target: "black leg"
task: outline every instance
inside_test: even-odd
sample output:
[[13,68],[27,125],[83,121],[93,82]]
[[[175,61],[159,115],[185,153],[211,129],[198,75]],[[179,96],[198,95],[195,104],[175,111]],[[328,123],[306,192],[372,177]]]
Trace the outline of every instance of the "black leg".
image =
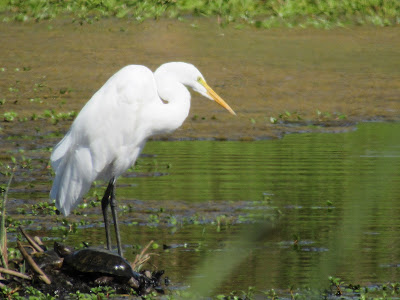
[[110,204],[110,195],[113,190],[114,183],[114,179],[111,179],[109,183],[101,202],[104,221],[105,227],[107,245],[107,249],[111,251],[111,237],[109,227],[108,208]]
[[115,197],[114,186],[115,185],[113,185],[110,197],[110,205],[113,219],[116,237],[117,243],[118,252],[121,257],[122,257],[122,252],[121,241],[120,236],[118,219],[117,210],[117,205]]

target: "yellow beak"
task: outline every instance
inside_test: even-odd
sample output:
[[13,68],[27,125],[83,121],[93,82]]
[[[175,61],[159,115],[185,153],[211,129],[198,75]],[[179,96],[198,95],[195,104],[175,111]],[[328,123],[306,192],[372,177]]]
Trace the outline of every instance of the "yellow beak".
[[206,88],[208,95],[212,97],[216,102],[230,112],[231,114],[236,115],[236,114],[232,109],[217,93],[201,78],[198,79],[198,80],[200,84],[201,84]]

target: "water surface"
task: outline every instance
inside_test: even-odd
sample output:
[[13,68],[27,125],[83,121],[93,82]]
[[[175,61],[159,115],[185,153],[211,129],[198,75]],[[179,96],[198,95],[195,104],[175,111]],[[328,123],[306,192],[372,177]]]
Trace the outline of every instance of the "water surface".
[[[286,292],[289,286],[296,288],[307,286],[322,288],[328,286],[328,275],[337,276],[350,283],[366,285],[400,281],[399,229],[400,193],[400,123],[365,123],[346,133],[311,133],[286,135],[283,139],[246,142],[222,141],[178,141],[174,142],[156,141],[148,143],[135,169],[128,172],[118,181],[117,196],[121,206],[122,236],[126,256],[133,260],[136,244],[143,245],[152,239],[161,247],[153,250],[152,265],[165,270],[172,283],[172,288],[185,289],[194,281],[211,275],[197,271],[203,263],[216,255],[236,256],[235,267],[223,276],[226,280],[216,286],[216,293],[245,290],[251,285],[262,291],[274,288]],[[45,200],[50,186],[50,173],[45,167],[47,151],[31,152],[36,171],[19,171],[16,182],[10,193],[9,212],[17,218],[16,206]],[[84,240],[93,245],[104,244],[104,238],[99,207],[79,210],[83,215],[70,216],[69,220],[90,220],[90,224],[67,236],[66,243],[79,243]],[[49,229],[62,221],[60,217],[28,216],[23,217],[40,222],[28,226],[34,233],[59,240],[63,233]],[[254,222],[261,219],[267,223],[257,225],[258,236],[254,240]],[[19,140],[22,149],[29,143]],[[163,251],[163,244],[171,248]],[[90,192],[87,200],[94,199]],[[266,224],[272,227],[263,231]],[[213,270],[211,265],[209,272],[223,271]]]
[[[173,199],[191,202],[201,201],[210,208],[222,202],[229,208],[230,202],[245,201],[242,215],[248,215],[258,208],[266,215],[274,215],[270,208],[278,208],[283,214],[277,222],[277,232],[265,234],[265,238],[255,243],[253,251],[247,254],[225,287],[226,291],[253,285],[260,289],[277,288],[285,289],[290,285],[296,286],[320,284],[330,275],[339,276],[350,282],[365,284],[399,280],[399,254],[397,250],[400,240],[397,233],[400,223],[399,212],[400,149],[399,124],[370,123],[358,125],[358,130],[339,134],[313,134],[289,135],[280,140],[252,142],[183,142],[168,144],[150,143],[145,152],[155,154],[159,165],[171,164],[166,176],[155,177],[150,180],[155,185],[148,185],[148,178],[136,180],[137,187],[131,189],[132,196],[144,199]],[[246,228],[246,224],[237,224],[218,234],[211,234],[208,241],[212,246],[223,249],[218,243],[222,235],[224,240],[230,240],[230,235]],[[292,247],[295,239],[299,239],[299,247]],[[270,201],[263,202],[267,195]]]

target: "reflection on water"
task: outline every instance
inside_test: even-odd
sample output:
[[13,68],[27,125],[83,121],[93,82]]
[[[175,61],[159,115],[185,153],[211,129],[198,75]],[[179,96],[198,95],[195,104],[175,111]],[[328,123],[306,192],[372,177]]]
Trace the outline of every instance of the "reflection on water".
[[[172,246],[169,250],[156,249],[153,263],[165,271],[175,286],[185,288],[194,277],[208,276],[194,272],[201,262],[218,253],[233,251],[243,258],[217,291],[247,290],[250,285],[262,290],[272,289],[286,289],[290,286],[299,287],[303,285],[318,286],[325,285],[330,274],[355,284],[381,283],[399,280],[400,246],[399,229],[400,193],[400,124],[390,123],[359,124],[357,131],[337,134],[299,134],[287,135],[283,139],[252,142],[189,141],[173,142],[148,142],[136,168],[118,181],[117,196],[122,204],[134,203],[138,210],[123,214],[123,240],[128,258],[134,258],[130,245],[145,244],[152,238],[160,245]],[[251,232],[253,227],[248,222],[253,211],[278,211],[282,212],[273,231],[266,234],[251,245],[235,247],[235,240],[245,231]],[[96,227],[83,229],[79,237],[72,235],[67,239],[79,241],[85,238],[93,244],[103,243],[103,228]],[[217,215],[243,214],[246,218],[236,218],[233,225],[217,227]],[[160,217],[152,225],[131,225],[132,221],[139,220],[138,211],[147,218],[151,215]],[[46,197],[45,187],[30,196],[42,199]],[[204,215],[216,211],[206,224],[197,221]],[[16,204],[21,193],[15,189],[10,196]],[[195,216],[191,225],[181,220]]]
[[[139,171],[147,166],[166,172],[166,176],[147,178],[124,179],[120,182],[134,182],[135,186],[120,192],[125,198],[170,200],[201,201],[211,208],[217,201],[259,201],[266,194],[271,195],[271,205],[278,207],[283,213],[276,232],[255,244],[252,252],[244,260],[233,276],[225,290],[245,289],[250,285],[260,288],[286,288],[290,285],[297,286],[304,284],[324,284],[329,275],[335,275],[355,283],[382,282],[398,280],[398,267],[387,267],[400,263],[398,248],[400,241],[396,230],[400,227],[399,209],[400,151],[399,124],[370,123],[360,125],[357,131],[338,134],[311,134],[289,135],[281,140],[252,142],[177,142],[173,143],[153,142],[147,145],[145,152],[154,156],[141,159]],[[201,236],[203,228],[195,228],[188,233],[163,236],[167,243],[185,243],[199,240],[206,244],[199,253],[188,249],[177,249],[165,255],[167,259],[162,263],[167,269],[172,255],[192,256],[197,261],[203,256],[212,254],[211,248],[224,248],[223,240],[227,240],[246,224],[227,229],[224,233],[217,233],[211,227]],[[294,235],[299,239],[298,247],[293,247]],[[188,266],[193,265],[193,261],[188,258]]]

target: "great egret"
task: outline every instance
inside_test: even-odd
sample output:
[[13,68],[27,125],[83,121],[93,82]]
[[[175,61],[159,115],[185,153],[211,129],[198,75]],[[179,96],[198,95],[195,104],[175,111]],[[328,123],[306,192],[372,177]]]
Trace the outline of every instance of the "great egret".
[[107,247],[111,251],[111,238],[109,228],[108,207],[110,205],[116,234],[118,253],[122,255],[121,243],[117,218],[114,188],[116,179],[130,167],[134,164],[149,137],[158,134],[170,132],[180,127],[188,115],[190,107],[190,94],[185,86],[191,87],[195,91],[208,98],[215,101],[231,113],[235,114],[228,104],[209,87],[204,78],[197,68],[190,64],[181,62],[170,62],[160,66],[154,73],[145,66],[137,65],[130,65],[123,68],[111,77],[93,96],[86,104],[77,116],[66,135],[55,147],[51,156],[51,164],[55,172],[55,176],[50,194],[50,199],[55,199],[57,208],[67,217],[89,190],[93,181],[98,180],[103,180],[109,183],[101,202],[106,233]]

